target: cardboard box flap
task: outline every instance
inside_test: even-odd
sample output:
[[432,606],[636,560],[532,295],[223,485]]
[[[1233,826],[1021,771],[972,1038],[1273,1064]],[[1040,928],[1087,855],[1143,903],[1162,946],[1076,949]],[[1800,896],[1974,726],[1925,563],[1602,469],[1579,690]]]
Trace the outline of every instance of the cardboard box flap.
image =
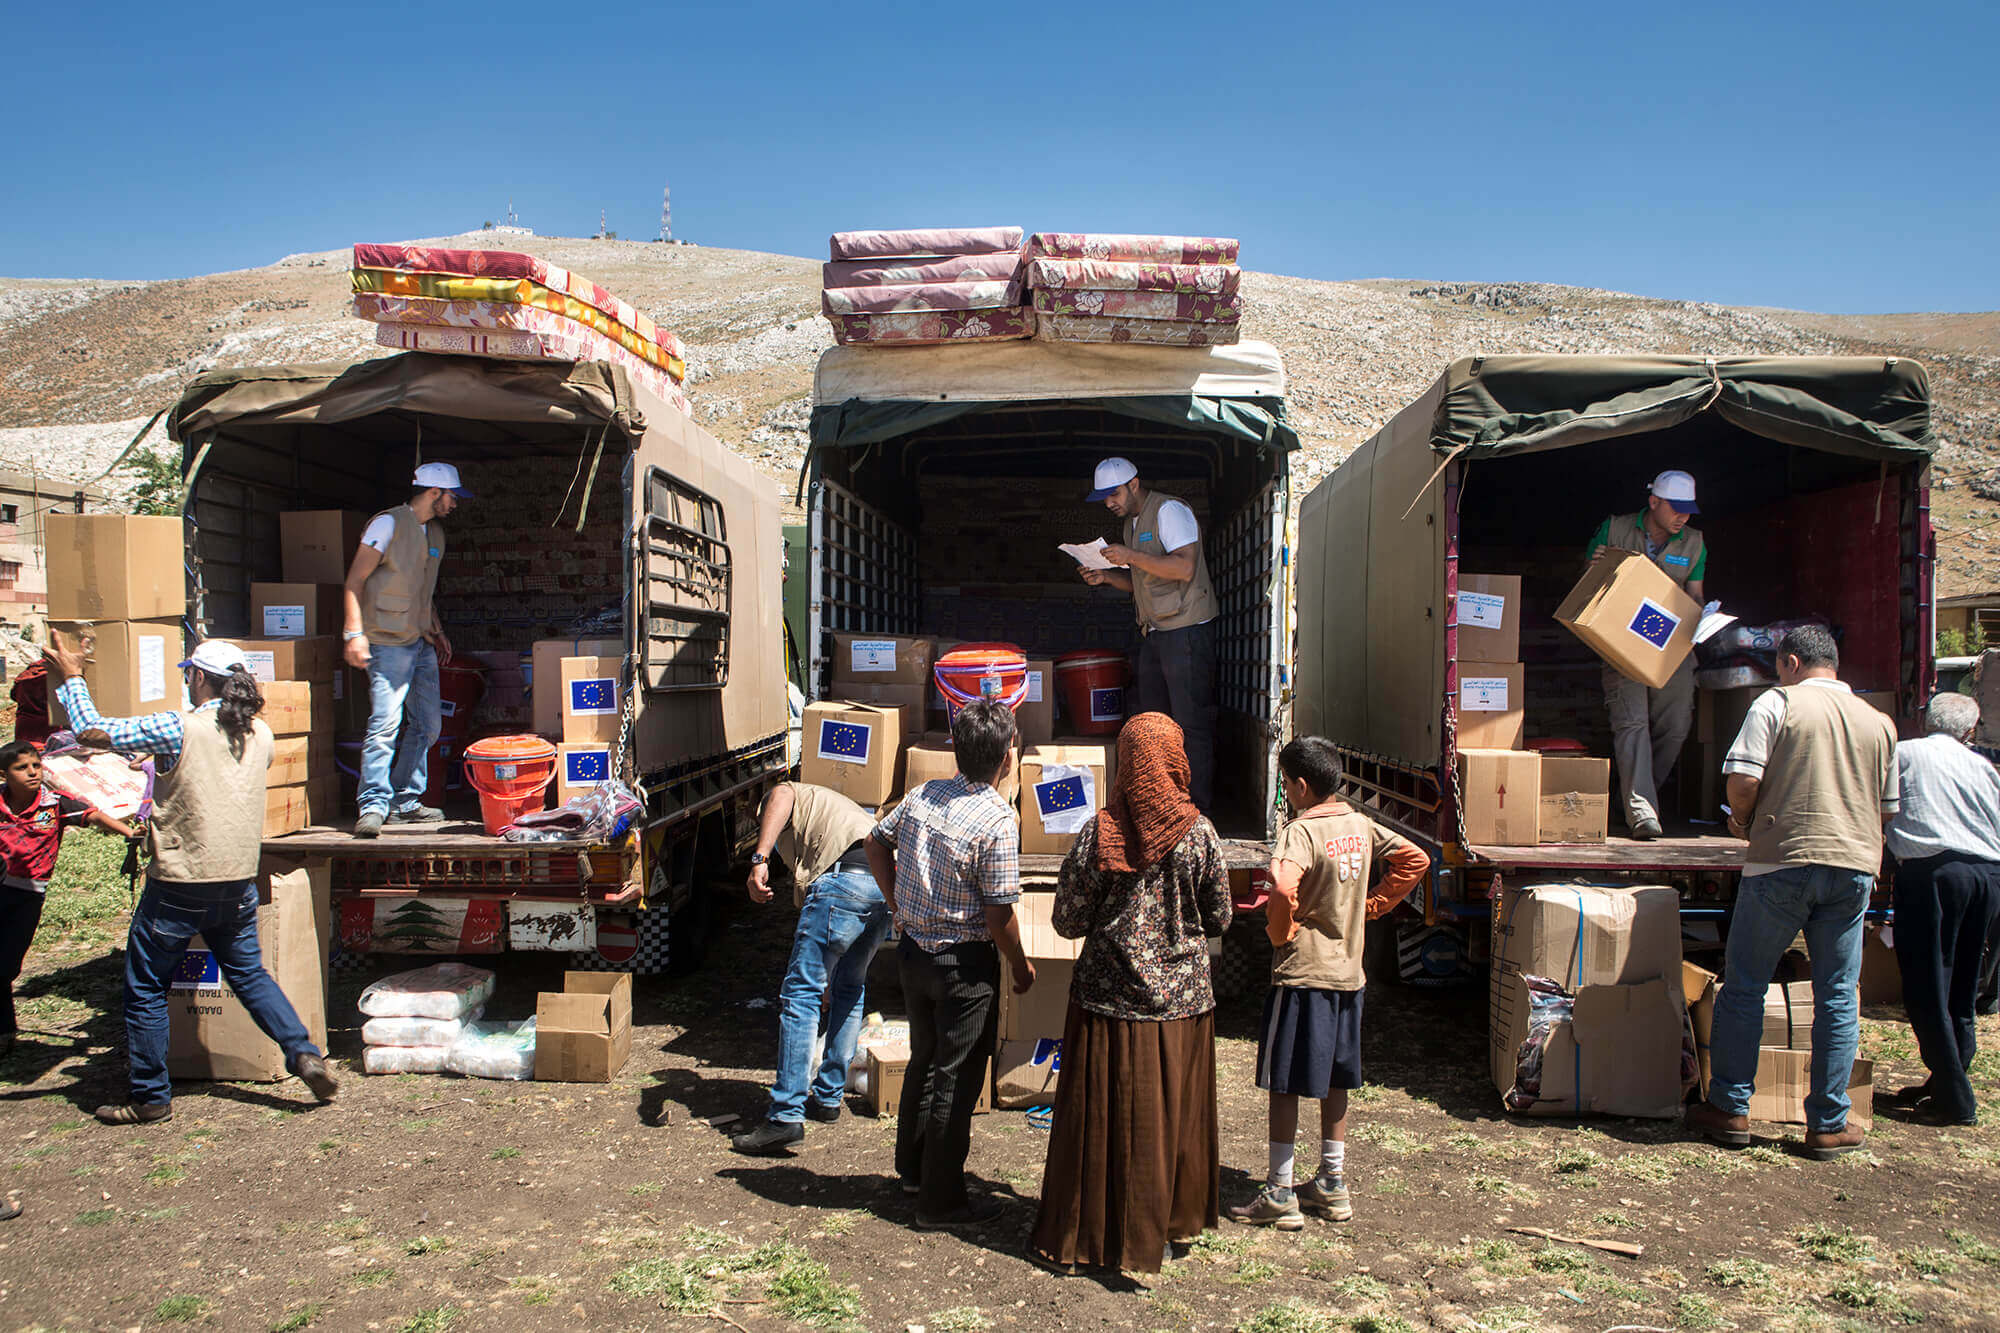
[[1535,1114],[1603,1114],[1668,1119],[1679,1115],[1683,1094],[1681,1067],[1683,1017],[1666,980],[1656,979],[1636,985],[1588,985],[1576,992],[1571,1022],[1555,1026],[1547,1040]]
[[580,1033],[603,1035],[610,1032],[609,997],[601,994],[595,995],[546,992],[539,996],[537,1008],[537,1032],[542,1033]]

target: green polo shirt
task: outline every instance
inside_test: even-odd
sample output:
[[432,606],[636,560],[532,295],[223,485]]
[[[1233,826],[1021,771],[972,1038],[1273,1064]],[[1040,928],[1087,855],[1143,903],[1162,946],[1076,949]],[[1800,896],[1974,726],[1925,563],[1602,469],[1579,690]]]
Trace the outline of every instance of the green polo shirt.
[[[1692,544],[1687,540],[1691,529],[1684,526],[1681,532],[1674,534],[1661,549],[1655,561],[1664,565],[1671,560],[1676,552]],[[1613,518],[1609,516],[1601,522],[1586,549],[1586,562],[1593,558],[1599,550],[1610,544],[1610,528]],[[1693,566],[1685,576],[1679,578],[1680,583],[1700,581],[1705,578],[1707,551],[1704,544],[1699,554],[1694,557]],[[1642,511],[1631,518],[1643,535],[1645,512]]]

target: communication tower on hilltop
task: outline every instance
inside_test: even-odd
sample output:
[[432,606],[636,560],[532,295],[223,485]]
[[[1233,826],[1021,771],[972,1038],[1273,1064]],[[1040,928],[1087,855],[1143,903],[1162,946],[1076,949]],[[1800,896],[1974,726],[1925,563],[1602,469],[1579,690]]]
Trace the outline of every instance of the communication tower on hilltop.
[[664,187],[663,192],[663,200],[659,241],[665,243],[672,243],[673,239],[671,223],[671,196],[670,187]]

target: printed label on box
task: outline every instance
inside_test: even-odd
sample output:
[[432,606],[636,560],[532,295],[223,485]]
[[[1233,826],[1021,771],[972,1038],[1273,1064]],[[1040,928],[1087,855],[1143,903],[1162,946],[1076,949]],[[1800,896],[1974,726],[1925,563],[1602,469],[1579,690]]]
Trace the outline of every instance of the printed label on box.
[[1508,711],[1508,678],[1503,677],[1490,677],[1466,678],[1461,680],[1460,711]]
[[306,632],[306,607],[302,605],[269,605],[264,608],[262,638],[304,637]]
[[[251,675],[261,683],[275,683],[275,652],[267,650],[246,651],[244,655]],[[339,692],[336,687],[336,699]]]
[[1461,591],[1458,595],[1459,625],[1464,626],[1474,626],[1497,629],[1502,628],[1505,611],[1505,598],[1500,595],[1488,593]]
[[447,718],[456,717],[457,705],[455,701],[447,698],[441,698],[439,704],[441,716]]
[[1641,598],[1639,606],[1627,628],[1630,632],[1657,649],[1665,650],[1681,622],[1680,617],[1648,598]]
[[817,757],[824,760],[865,765],[869,761],[873,726],[869,723],[848,722],[822,717],[818,739]]
[[617,681],[611,678],[574,679],[570,683],[569,710],[572,715],[612,715],[617,713]]
[[570,786],[593,786],[602,784],[609,776],[609,749],[584,751],[573,751],[565,755],[564,782]]
[[1090,690],[1090,721],[1097,722],[1121,720],[1125,716],[1122,686]]
[[1043,698],[1043,690],[1042,671],[1029,671],[1027,675],[1027,689],[1026,702],[1039,703]]
[[140,635],[137,642],[137,659],[138,695],[141,702],[164,700],[167,696],[166,667],[166,637],[156,635]]
[[219,962],[211,951],[204,949],[188,949],[170,980],[170,990],[214,989],[221,985]]
[[879,672],[892,672],[896,670],[896,642],[892,640],[856,640],[851,642],[851,668],[852,673]]

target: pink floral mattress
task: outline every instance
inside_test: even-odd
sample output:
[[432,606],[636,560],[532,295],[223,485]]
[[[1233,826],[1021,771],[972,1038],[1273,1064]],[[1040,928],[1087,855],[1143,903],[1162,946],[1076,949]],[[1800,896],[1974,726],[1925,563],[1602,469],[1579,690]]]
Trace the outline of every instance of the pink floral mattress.
[[1048,314],[1106,316],[1215,323],[1235,323],[1241,318],[1241,295],[1234,294],[1223,296],[1149,291],[1039,290],[1032,292],[1032,304],[1038,312]]
[[830,236],[830,258],[834,260],[897,259],[912,257],[970,256],[1019,251],[1024,233],[1017,227],[957,228],[843,232]]
[[1044,341],[1091,343],[1133,343],[1174,346],[1203,346],[1236,344],[1240,339],[1239,324],[1092,315],[1071,315],[1039,313],[1034,337]]
[[822,296],[823,311],[829,316],[858,314],[992,309],[1023,304],[1023,290],[1017,281],[1004,281],[882,285],[824,289]]
[[863,344],[923,345],[971,341],[992,341],[1022,339],[1035,335],[1036,317],[1029,307],[1012,306],[983,310],[840,315],[830,316],[836,341],[842,345]]
[[[379,323],[405,323],[551,333],[566,337],[590,336],[622,350],[678,381],[684,378],[686,364],[655,343],[640,339],[619,325],[609,323],[610,332],[599,323],[576,318],[570,314],[533,305],[481,300],[451,300],[363,293],[353,297],[352,311],[357,317]],[[600,311],[597,320],[606,321]]]
[[1028,286],[1044,290],[1114,290],[1226,295],[1238,292],[1242,270],[1231,264],[1197,265],[1129,261],[1034,259],[1027,264]]
[[375,342],[383,346],[405,350],[472,355],[508,360],[605,361],[623,368],[634,382],[684,414],[692,416],[692,407],[683,390],[663,373],[610,341],[593,336],[573,337],[553,333],[400,323],[378,324]]
[[1240,244],[1236,239],[1197,237],[1043,232],[1029,238],[1025,256],[1030,259],[1042,257],[1195,265],[1233,264],[1238,261]]
[[922,283],[1019,280],[1022,261],[1017,250],[989,254],[906,260],[878,259],[833,261],[823,265],[823,286],[827,288]]

